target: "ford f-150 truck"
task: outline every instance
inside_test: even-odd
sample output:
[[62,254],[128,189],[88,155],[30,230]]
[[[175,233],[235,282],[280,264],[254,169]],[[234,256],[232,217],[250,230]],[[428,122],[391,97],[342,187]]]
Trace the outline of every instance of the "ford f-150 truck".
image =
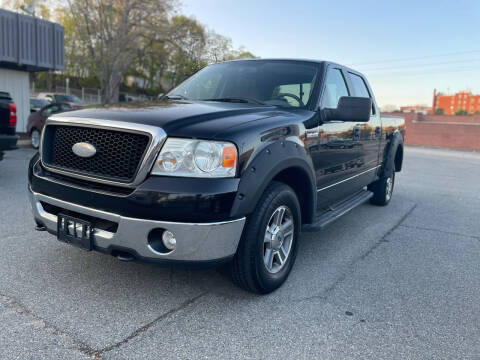
[[270,60],[261,59],[232,61],[211,65],[198,72],[170,92],[159,102],[108,106],[54,115],[47,120],[42,136],[40,152],[29,163],[29,191],[37,230],[46,230],[66,243],[116,256],[120,259],[167,263],[226,264],[234,281],[247,290],[258,293],[268,293],[279,287],[287,278],[295,261],[301,231],[317,231],[366,200],[377,205],[387,205],[392,196],[396,172],[402,169],[405,124],[403,118],[382,117],[371,89],[364,75],[347,67],[326,61]]
[[11,96],[8,92],[0,91],[0,160],[4,159],[3,158],[4,151],[12,150],[16,148],[18,137],[15,133],[16,125],[17,121],[16,106]]

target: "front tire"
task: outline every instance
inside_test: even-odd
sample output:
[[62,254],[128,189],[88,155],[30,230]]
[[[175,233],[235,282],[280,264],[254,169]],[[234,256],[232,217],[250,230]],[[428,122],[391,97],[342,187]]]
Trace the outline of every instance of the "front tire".
[[41,137],[40,133],[37,129],[33,129],[30,134],[30,136],[31,144],[34,149],[38,149],[40,145],[40,137]]
[[287,185],[277,182],[272,182],[267,188],[258,203],[253,213],[249,216],[236,254],[230,266],[231,277],[236,284],[248,291],[261,294],[266,294],[272,292],[283,284],[287,278],[294,264],[297,252],[301,221],[300,205],[293,189]]

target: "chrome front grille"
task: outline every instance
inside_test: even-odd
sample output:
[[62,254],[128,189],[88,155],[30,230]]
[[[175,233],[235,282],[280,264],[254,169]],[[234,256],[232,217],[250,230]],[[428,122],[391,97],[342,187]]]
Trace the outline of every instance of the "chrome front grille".
[[[166,136],[165,132],[160,128],[150,126],[105,120],[52,118],[48,120],[42,136],[41,156],[44,167],[53,172],[57,172],[69,176],[93,181],[126,186],[135,185],[144,180],[147,175]],[[95,146],[96,152],[92,157],[83,157],[76,155],[73,151],[72,146],[79,143],[87,143]]]
[[[133,181],[146,150],[149,142],[149,135],[103,129],[71,126],[47,126],[45,136],[50,139],[49,146],[43,147],[43,157],[45,165],[55,168],[94,177],[127,183]],[[72,150],[73,144],[84,142],[94,145],[97,154],[90,158],[79,157]]]

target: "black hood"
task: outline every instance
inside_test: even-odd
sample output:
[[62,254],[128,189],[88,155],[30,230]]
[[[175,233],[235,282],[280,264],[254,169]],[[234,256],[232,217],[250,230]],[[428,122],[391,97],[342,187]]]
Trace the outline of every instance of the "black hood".
[[65,113],[59,116],[97,119],[114,120],[161,127],[170,136],[205,138],[212,138],[217,134],[223,132],[229,128],[249,122],[275,116],[289,114],[289,112],[275,107],[254,104],[190,101],[160,101],[152,103],[129,103],[89,108]]

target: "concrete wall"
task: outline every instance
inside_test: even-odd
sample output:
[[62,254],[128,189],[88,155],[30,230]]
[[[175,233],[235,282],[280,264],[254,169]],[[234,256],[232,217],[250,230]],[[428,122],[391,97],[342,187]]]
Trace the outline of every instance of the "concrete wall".
[[27,120],[30,113],[29,96],[29,73],[27,72],[4,69],[0,68],[0,91],[6,91],[10,93],[17,107],[17,132],[25,132],[26,130]]
[[394,114],[402,116],[406,119],[406,144],[431,147],[438,147],[463,150],[480,151],[480,116],[449,116],[423,115],[407,113],[409,114]]

